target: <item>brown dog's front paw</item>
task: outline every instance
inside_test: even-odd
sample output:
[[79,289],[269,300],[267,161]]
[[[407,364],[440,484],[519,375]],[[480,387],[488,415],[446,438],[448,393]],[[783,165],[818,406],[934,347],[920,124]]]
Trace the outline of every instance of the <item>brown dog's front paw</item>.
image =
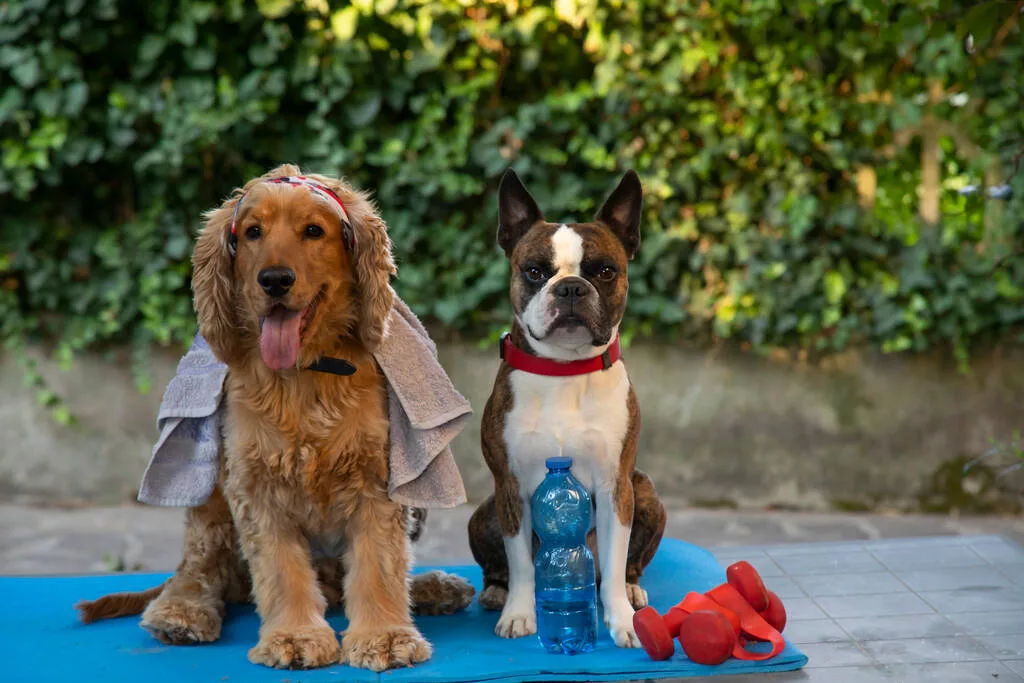
[[248,658],[253,663],[276,668],[309,669],[322,667],[339,662],[341,651],[336,635],[330,625],[310,626],[293,629],[272,630],[262,635],[257,645],[249,651]]
[[147,630],[160,642],[170,645],[184,645],[215,642],[221,634],[222,618],[221,604],[216,601],[204,601],[182,598],[159,598],[151,603],[143,613],[140,625]]
[[359,632],[348,631],[342,637],[342,660],[354,667],[367,669],[378,672],[397,667],[408,667],[431,658],[432,650],[431,645],[425,640],[415,627],[400,627],[381,631]]
[[410,594],[414,614],[422,616],[432,616],[452,614],[466,608],[471,603],[475,590],[471,584],[462,577],[438,570],[434,570],[426,573],[414,576],[411,581]]

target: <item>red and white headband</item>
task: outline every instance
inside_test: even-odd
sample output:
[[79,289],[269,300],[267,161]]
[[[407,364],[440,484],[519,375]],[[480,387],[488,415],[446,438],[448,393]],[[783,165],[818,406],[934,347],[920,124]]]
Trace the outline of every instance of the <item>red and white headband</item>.
[[[342,201],[335,192],[323,184],[302,176],[285,176],[266,180],[267,183],[282,184],[305,187],[314,194],[328,200],[336,203],[340,210],[343,224],[343,237],[346,248],[351,252],[354,247],[354,237],[346,209]],[[248,191],[239,198],[233,213],[230,232],[233,242],[237,241],[237,227],[236,222],[240,207]]]

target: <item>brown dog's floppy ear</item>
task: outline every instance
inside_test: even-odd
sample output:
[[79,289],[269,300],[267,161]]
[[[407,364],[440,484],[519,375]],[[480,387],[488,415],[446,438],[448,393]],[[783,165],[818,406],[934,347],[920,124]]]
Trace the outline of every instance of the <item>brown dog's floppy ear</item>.
[[352,215],[354,238],[353,262],[358,292],[359,317],[358,328],[359,338],[368,351],[374,352],[386,333],[387,322],[392,308],[394,294],[390,284],[390,277],[396,272],[391,243],[385,222],[373,211],[359,217]]
[[234,296],[234,263],[230,249],[230,228],[234,210],[239,198],[237,194],[218,208],[204,214],[205,224],[195,244],[192,260],[193,269],[192,284],[194,304],[201,334],[219,361],[228,363],[238,354],[238,327]]
[[509,168],[503,176],[499,188],[499,224],[497,234],[497,242],[509,258],[517,242],[534,224],[543,219],[543,215],[536,202],[513,170]]
[[625,248],[628,258],[632,259],[640,245],[640,224],[642,204],[642,188],[638,175],[629,169],[594,218],[602,222],[612,229],[619,238]]
[[[369,194],[355,189],[342,179],[307,173],[307,177],[331,189],[342,200],[349,222],[348,227],[351,231],[351,251],[350,255],[357,293],[358,320],[356,333],[366,349],[372,353],[376,350],[386,333],[395,294],[390,285],[390,279],[397,271],[392,253],[392,247],[386,224],[378,214],[374,203]],[[347,226],[343,225],[343,239],[348,240],[344,235]]]

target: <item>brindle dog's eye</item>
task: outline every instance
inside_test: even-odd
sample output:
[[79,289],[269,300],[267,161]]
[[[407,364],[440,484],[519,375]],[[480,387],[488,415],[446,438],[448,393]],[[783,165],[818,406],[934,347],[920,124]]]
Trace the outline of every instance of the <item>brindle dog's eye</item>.
[[318,239],[324,236],[325,232],[323,228],[314,224],[310,224],[305,229],[305,237],[313,239]]
[[609,266],[603,266],[599,271],[597,275],[600,280],[607,281],[614,279],[618,272],[613,267]]
[[539,282],[546,278],[542,269],[535,266],[531,266],[523,270],[525,277],[532,282]]
[[247,228],[245,232],[246,238],[250,240],[255,240],[259,239],[262,235],[261,229],[259,225],[254,225]]

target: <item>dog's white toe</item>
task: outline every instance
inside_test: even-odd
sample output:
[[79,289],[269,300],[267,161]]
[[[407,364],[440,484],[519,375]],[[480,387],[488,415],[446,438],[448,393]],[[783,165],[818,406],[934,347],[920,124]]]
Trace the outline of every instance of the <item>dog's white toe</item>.
[[605,621],[613,640],[618,647],[629,648],[642,647],[633,626],[634,610],[624,594],[622,601],[616,600],[611,608],[605,607]]
[[495,630],[496,634],[504,638],[517,638],[534,634],[537,630],[535,604],[532,594],[524,596],[520,595],[509,595]]
[[624,648],[640,648],[641,644],[633,627],[630,623],[629,625],[620,625],[610,630],[611,634],[616,646]]
[[496,626],[495,633],[501,637],[506,638],[517,638],[534,634],[536,633],[536,619],[535,614],[514,614],[502,615]]

